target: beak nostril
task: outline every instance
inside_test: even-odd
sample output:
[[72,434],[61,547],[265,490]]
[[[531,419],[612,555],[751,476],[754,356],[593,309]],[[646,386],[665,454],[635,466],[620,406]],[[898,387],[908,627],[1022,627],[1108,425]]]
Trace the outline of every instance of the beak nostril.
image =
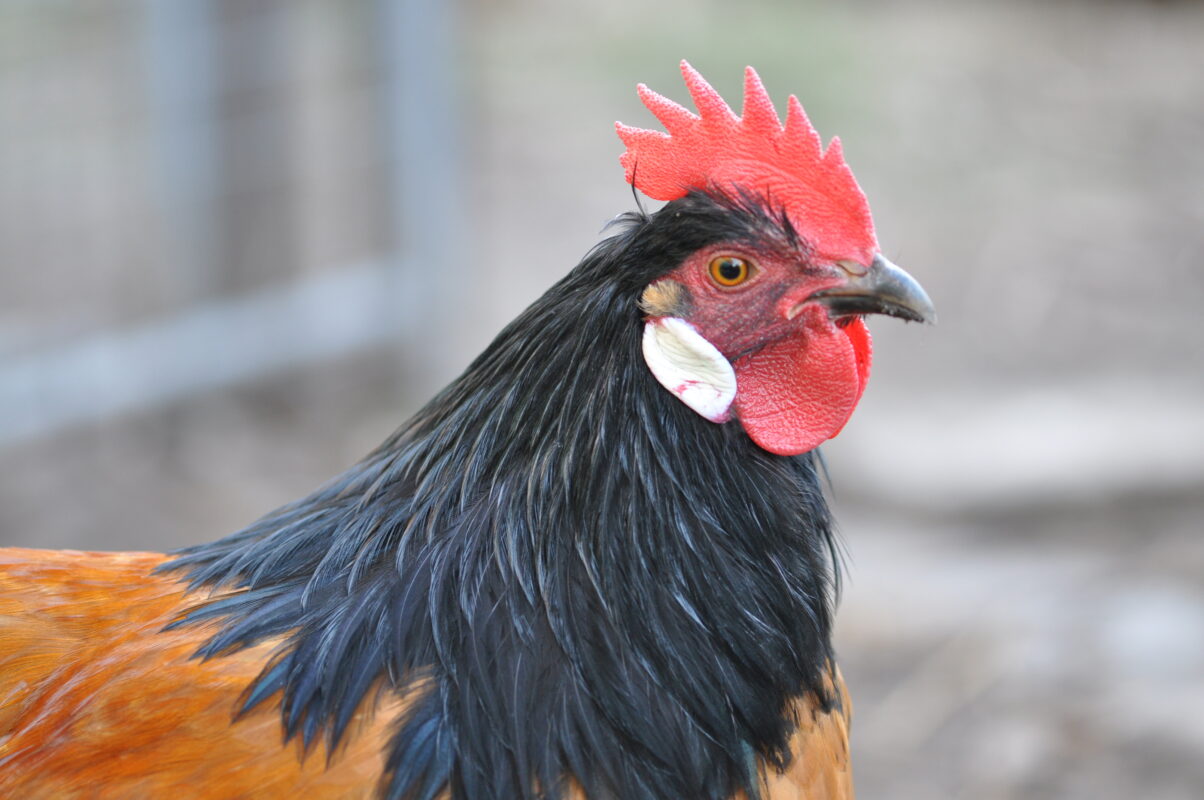
[[870,267],[851,260],[841,260],[836,262],[837,266],[852,277],[862,277],[868,273]]

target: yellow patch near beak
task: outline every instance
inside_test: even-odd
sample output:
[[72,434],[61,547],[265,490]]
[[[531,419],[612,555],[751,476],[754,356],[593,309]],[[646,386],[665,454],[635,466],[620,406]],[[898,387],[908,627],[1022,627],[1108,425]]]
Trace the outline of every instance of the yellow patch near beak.
[[640,309],[650,317],[680,317],[686,315],[690,301],[689,291],[679,282],[669,279],[665,279],[649,285],[644,291],[639,302]]

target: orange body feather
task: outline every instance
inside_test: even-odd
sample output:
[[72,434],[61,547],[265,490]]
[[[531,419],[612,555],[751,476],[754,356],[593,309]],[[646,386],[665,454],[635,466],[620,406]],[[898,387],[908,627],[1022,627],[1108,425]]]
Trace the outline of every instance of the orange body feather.
[[[235,721],[240,696],[279,643],[269,641],[240,652],[203,661],[192,656],[212,630],[198,625],[165,632],[163,628],[200,597],[187,595],[177,578],[151,573],[167,556],[150,553],[104,553],[0,548],[0,797],[48,800],[190,797],[226,800],[269,797],[354,798],[374,796],[384,765],[384,751],[393,720],[404,708],[404,698],[382,694],[373,708],[362,708],[345,741],[331,757],[320,743],[306,754],[297,740],[285,744],[278,707],[267,703]],[[824,713],[807,700],[799,701],[793,760],[786,773],[766,773],[768,800],[834,800],[852,797],[848,747],[848,697],[837,673],[844,709]]]

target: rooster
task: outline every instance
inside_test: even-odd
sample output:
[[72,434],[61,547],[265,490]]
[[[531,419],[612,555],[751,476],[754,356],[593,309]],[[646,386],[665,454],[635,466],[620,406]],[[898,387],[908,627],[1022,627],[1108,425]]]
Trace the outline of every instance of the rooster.
[[169,555],[0,549],[0,796],[16,798],[143,798],[378,797],[398,800],[851,798],[848,744],[849,702],[830,647],[835,558],[816,447],[842,429],[866,387],[871,352],[864,314],[930,321],[933,307],[919,285],[880,254],[867,204],[834,139],[826,149],[793,96],[783,125],[754,70],[747,69],[741,117],[683,61],[697,115],[640,85],[638,93],[668,133],[618,126],[627,181],[665,206],[620,217],[612,234],[502,332],[468,369],[365,459],[320,489],[226,538]]

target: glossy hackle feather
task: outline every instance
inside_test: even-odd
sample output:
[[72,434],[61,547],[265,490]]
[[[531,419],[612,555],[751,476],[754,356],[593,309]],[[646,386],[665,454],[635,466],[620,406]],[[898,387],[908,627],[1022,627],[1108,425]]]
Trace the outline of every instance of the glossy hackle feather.
[[694,191],[650,216],[629,214],[611,237],[509,326],[463,374],[372,454],[330,484],[225,539],[188,550],[169,563],[154,555],[8,555],[0,574],[0,795],[28,797],[132,797],[379,796],[397,800],[555,798],[842,798],[851,796],[847,751],[847,702],[831,659],[832,530],[814,455],[779,457],[757,447],[736,425],[712,425],[659,386],[640,359],[641,291],[691,253],[720,240],[760,247],[799,246],[788,216],[743,195]]

